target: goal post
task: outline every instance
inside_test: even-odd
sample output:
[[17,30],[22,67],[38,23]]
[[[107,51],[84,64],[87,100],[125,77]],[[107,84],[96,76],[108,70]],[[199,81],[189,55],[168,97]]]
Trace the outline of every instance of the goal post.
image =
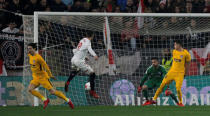
[[[52,72],[58,79],[57,81],[52,81],[55,88],[63,91],[64,84],[70,74],[71,68],[71,58],[73,55],[72,49],[76,47],[80,39],[84,38],[87,31],[91,31],[95,34],[94,38],[91,42],[93,50],[98,54],[100,60],[96,61],[90,56],[88,56],[89,60],[87,62],[94,70],[97,76],[96,79],[96,92],[100,95],[101,99],[97,100],[90,97],[88,93],[84,88],[85,83],[87,82],[89,77],[82,72],[71,81],[69,92],[64,94],[72,99],[73,103],[77,106],[84,105],[141,105],[144,99],[141,94],[137,94],[137,87],[146,70],[151,64],[151,58],[155,56],[159,58],[160,65],[162,64],[162,60],[165,56],[163,54],[165,49],[170,49],[169,52],[171,52],[173,48],[173,44],[174,40],[179,39],[183,42],[184,48],[188,50],[192,57],[190,72],[188,76],[184,79],[182,90],[183,94],[184,104],[189,105],[199,105],[210,104],[208,99],[209,97],[208,90],[205,88],[210,88],[208,67],[208,58],[210,43],[210,23],[209,25],[210,18],[210,14],[197,14],[191,13],[187,14],[183,13],[165,13],[161,14],[157,13],[91,13],[66,12],[34,12],[33,23],[31,24],[27,24],[27,17],[25,17],[25,28],[33,28],[33,42],[38,43],[40,54],[44,57]],[[173,101],[161,93],[158,104],[161,105],[174,105]],[[52,105],[64,105],[63,101],[48,95],[53,100]],[[176,92],[175,86],[172,82],[171,89],[175,94]],[[151,97],[154,95],[155,89],[149,92]],[[144,22],[138,22],[137,18],[141,18]],[[138,26],[138,23],[143,23],[141,27]],[[41,88],[39,90],[43,91],[45,89]],[[26,61],[24,65],[28,65]],[[200,62],[204,59],[205,62]],[[109,73],[111,69],[113,72]],[[24,37],[30,36],[29,34]],[[163,100],[168,100],[167,102]]]

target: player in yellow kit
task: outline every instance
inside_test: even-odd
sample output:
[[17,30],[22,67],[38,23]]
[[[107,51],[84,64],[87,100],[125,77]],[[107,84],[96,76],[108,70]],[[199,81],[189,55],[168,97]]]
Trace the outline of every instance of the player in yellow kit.
[[156,104],[156,101],[161,92],[162,92],[165,85],[169,84],[173,81],[177,82],[176,83],[176,89],[178,96],[179,102],[180,103],[176,105],[183,106],[185,106],[182,103],[182,94],[181,89],[184,78],[184,74],[185,76],[188,72],[190,64],[191,58],[190,53],[185,49],[183,49],[181,40],[180,42],[178,39],[174,44],[175,49],[173,51],[173,63],[171,68],[164,78],[160,86],[157,90],[154,97],[153,96],[153,100],[150,101],[150,104]]
[[28,44],[28,51],[29,61],[31,68],[33,80],[32,79],[29,85],[28,89],[31,94],[37,97],[43,101],[44,103],[44,109],[45,109],[50,101],[49,99],[44,97],[42,94],[35,90],[39,85],[41,85],[49,91],[50,93],[63,99],[67,102],[72,109],[74,108],[74,106],[70,99],[69,99],[61,92],[54,89],[50,81],[48,80],[51,78],[56,79],[52,74],[48,66],[42,57],[37,53],[36,52],[37,47],[35,43],[32,43]]

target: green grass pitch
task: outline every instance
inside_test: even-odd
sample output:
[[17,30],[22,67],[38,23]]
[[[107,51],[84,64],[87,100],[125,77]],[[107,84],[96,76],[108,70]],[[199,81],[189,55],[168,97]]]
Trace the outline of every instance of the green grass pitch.
[[5,107],[0,107],[0,116],[210,116],[210,106],[187,106],[183,107],[171,106],[148,106],[144,107],[140,106],[82,106],[76,107],[73,110],[66,106],[49,106],[44,110],[41,106],[37,107],[16,106],[9,106]]

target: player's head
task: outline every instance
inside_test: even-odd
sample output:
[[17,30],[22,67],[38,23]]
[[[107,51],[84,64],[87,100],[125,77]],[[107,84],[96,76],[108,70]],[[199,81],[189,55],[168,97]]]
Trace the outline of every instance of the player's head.
[[37,48],[37,44],[35,43],[30,43],[29,42],[28,46],[27,50],[28,48],[28,53],[32,54],[32,55],[36,52]]
[[86,30],[86,37],[90,39],[91,41],[93,39],[94,35],[94,33],[93,32],[88,30],[87,32]]
[[181,48],[183,48],[183,46],[182,41],[178,40],[175,40],[174,43],[174,48],[177,50]]
[[156,57],[152,57],[151,61],[152,59],[152,64],[155,68],[156,67],[159,65],[158,58]]
[[163,55],[166,56],[171,56],[171,50],[169,48],[165,48],[164,50],[163,48]]

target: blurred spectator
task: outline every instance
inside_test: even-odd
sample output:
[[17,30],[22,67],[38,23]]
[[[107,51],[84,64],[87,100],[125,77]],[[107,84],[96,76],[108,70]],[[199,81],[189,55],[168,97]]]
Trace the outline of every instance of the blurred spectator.
[[160,0],[159,9],[158,13],[167,13],[168,12],[167,9],[166,4],[166,0],[162,0],[161,2]]
[[125,10],[126,12],[131,13],[137,12],[137,7],[134,3],[133,0],[127,0],[127,2]]
[[2,30],[2,32],[9,33],[18,33],[19,31],[19,29],[15,28],[17,26],[15,22],[13,21],[11,21],[8,25],[8,27]]
[[50,6],[51,11],[59,11],[57,12],[62,11],[66,11],[67,10],[67,6],[61,1],[63,0],[54,0]]
[[50,7],[47,1],[48,0],[41,0],[39,4],[39,10],[42,11],[50,11]]
[[4,0],[0,0],[0,9],[6,9],[8,5],[8,3]]
[[103,8],[104,7],[106,11],[107,12],[113,12],[115,8],[115,1],[113,0],[104,0]]
[[190,21],[190,25],[191,29],[195,29],[197,25],[196,24],[196,20],[195,19],[191,19]]
[[172,65],[173,57],[172,57],[170,49],[166,48],[163,50],[163,53],[162,66],[166,69],[167,73]]
[[[114,28],[115,27],[122,27],[123,19],[123,17],[111,17],[111,22]],[[120,12],[120,7],[118,6],[116,6],[114,12],[116,13],[120,13],[121,11]]]
[[67,7],[68,5],[72,6],[74,2],[74,0],[62,0],[62,1]]
[[[111,18],[111,22],[110,22],[113,27],[119,28],[123,28],[123,17],[117,16],[113,17],[109,17]],[[115,10],[116,13],[120,13],[120,8],[118,7],[116,7]]]
[[91,10],[91,3],[87,2],[85,2],[83,3],[84,11],[85,12],[90,12]]
[[186,13],[192,13],[192,3],[191,2],[187,2],[186,5]]
[[120,7],[121,6],[116,6],[114,12],[116,13],[120,13],[121,12]]
[[205,4],[204,0],[194,0],[192,3],[192,13],[202,13],[204,9],[205,5]]
[[173,7],[174,3],[173,5],[174,1],[172,0],[167,0],[166,2],[166,6],[168,13],[173,12],[173,11],[174,5]]
[[145,9],[148,8],[146,9],[151,9],[153,13],[154,12],[159,11],[159,1],[151,0],[144,0],[144,3],[146,7]]
[[91,5],[91,9],[98,9],[99,7],[99,0],[88,0],[88,1]]
[[123,31],[121,33],[121,40],[124,44],[124,45],[123,47],[127,48],[129,47],[133,50],[137,49],[136,48],[136,38],[139,37],[137,27],[136,29],[133,23],[133,21],[128,20],[130,21],[125,22],[125,27]]
[[208,13],[210,13],[210,0],[205,0],[205,7],[203,11],[203,12]]
[[84,10],[83,3],[78,0],[76,1],[75,1],[71,9],[72,12],[82,12]]
[[180,13],[181,12],[179,6],[175,6],[175,13]]
[[74,3],[74,0],[62,0],[63,3],[67,6],[67,10],[70,11],[71,11],[71,9]]
[[148,35],[144,35],[143,38],[143,48],[152,48],[154,44],[154,41],[152,40],[154,40],[152,36]]
[[23,11],[23,6],[21,2],[20,4],[20,0],[12,0],[12,3],[9,4],[7,8],[7,10],[18,13],[22,13]]
[[40,9],[40,7],[37,0],[31,0],[27,3],[26,4],[24,8],[25,14],[29,15],[33,15],[34,13],[34,11],[40,11],[39,7]]
[[117,5],[120,6],[120,10],[122,11],[126,11],[125,10],[127,4],[127,0],[117,0]]
[[180,12],[184,12],[186,8],[185,7],[185,2],[182,1],[184,0],[175,0],[173,3],[172,7],[177,6],[179,7],[180,11]]

